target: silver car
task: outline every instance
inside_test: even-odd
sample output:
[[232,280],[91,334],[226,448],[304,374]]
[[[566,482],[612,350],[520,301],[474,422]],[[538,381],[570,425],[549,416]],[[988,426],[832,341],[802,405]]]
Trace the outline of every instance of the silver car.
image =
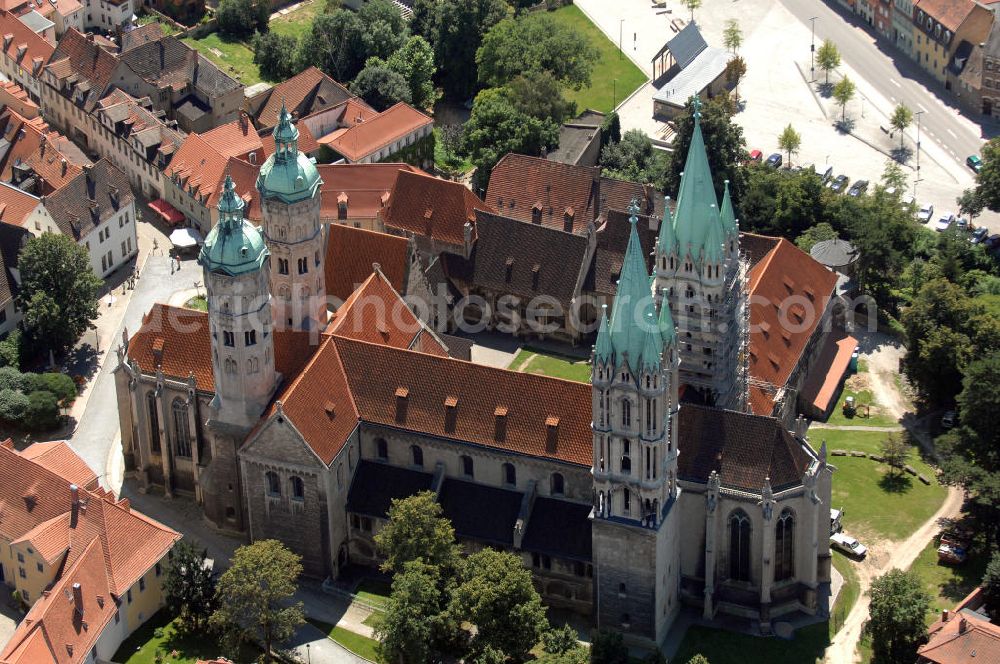
[[839,550],[849,556],[861,559],[865,557],[867,552],[867,548],[854,538],[841,531],[830,536],[830,541],[831,547]]
[[930,222],[934,212],[934,207],[930,204],[923,204],[917,214],[917,217],[920,222],[925,224]]

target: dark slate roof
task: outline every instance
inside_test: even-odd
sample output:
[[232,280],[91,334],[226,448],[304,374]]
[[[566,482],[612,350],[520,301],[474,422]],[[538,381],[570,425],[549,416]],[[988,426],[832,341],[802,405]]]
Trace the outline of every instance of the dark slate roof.
[[157,40],[143,43],[119,55],[121,62],[128,66],[136,75],[153,85],[168,85],[179,90],[189,83],[193,83],[194,87],[209,96],[215,96],[238,88],[242,85],[220,70],[212,63],[186,44],[170,35]]
[[471,351],[474,344],[473,340],[463,337],[439,333],[438,336],[448,349],[448,356],[453,358],[467,361],[471,361]]
[[509,546],[513,546],[513,532],[515,523],[519,514],[523,496],[520,492],[450,478],[445,480],[439,498],[445,516],[451,521],[457,536],[489,543]]
[[476,210],[478,239],[469,260],[447,254],[446,274],[469,287],[475,287],[494,292],[529,298],[544,294],[553,297],[567,309],[576,294],[576,282],[586,257],[588,241],[586,237],[565,232],[539,224],[534,224]]
[[859,256],[856,248],[848,241],[837,238],[835,239],[822,241],[815,244],[810,251],[812,258],[829,267],[840,267],[845,266],[857,260]]
[[678,458],[678,478],[705,484],[712,470],[718,470],[723,486],[759,494],[768,476],[775,491],[798,485],[812,458],[803,445],[784,429],[780,421],[771,417],[752,415],[689,404],[680,407],[678,448],[683,451]]
[[101,159],[91,167],[86,169],[45,199],[45,206],[62,233],[77,240],[85,237],[102,222],[118,212],[121,208],[129,206],[134,200],[127,176],[107,159]]
[[387,518],[389,508],[393,499],[401,499],[431,488],[433,478],[431,474],[375,462],[362,460],[355,472],[348,496],[346,508],[348,512],[363,514],[379,518]]
[[[628,213],[612,210],[608,214],[607,221],[597,233],[597,243],[595,255],[585,288],[603,295],[614,295],[617,290],[617,284],[630,234],[630,225]],[[654,258],[652,254],[656,242],[658,222],[647,216],[639,216],[637,228],[643,255],[646,259],[646,271],[652,270]]]
[[591,561],[592,555],[591,523],[589,517],[592,507],[588,505],[541,497],[535,499],[527,530],[522,542],[522,549],[572,560]]
[[740,233],[740,249],[747,257],[749,261],[749,267],[752,268],[772,250],[779,243],[779,238],[772,237],[748,233]]
[[692,62],[707,46],[706,42],[694,22],[688,24],[666,44],[678,65],[682,69]]

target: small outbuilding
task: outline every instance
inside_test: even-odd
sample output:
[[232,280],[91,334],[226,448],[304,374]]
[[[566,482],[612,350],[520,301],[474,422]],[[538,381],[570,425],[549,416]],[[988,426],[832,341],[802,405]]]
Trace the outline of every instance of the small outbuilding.
[[818,242],[813,246],[810,252],[812,258],[834,271],[849,278],[853,277],[856,263],[860,255],[856,247],[844,239],[835,238]]
[[685,105],[692,96],[708,99],[726,90],[725,72],[732,55],[724,49],[708,46],[694,22],[688,24],[663,46],[653,58],[654,84],[658,90],[653,96],[653,118],[663,121],[671,120],[683,111]]

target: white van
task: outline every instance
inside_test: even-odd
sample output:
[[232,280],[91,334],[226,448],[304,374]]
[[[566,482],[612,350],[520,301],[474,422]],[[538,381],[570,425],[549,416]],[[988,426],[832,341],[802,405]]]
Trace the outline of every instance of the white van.
[[829,165],[814,164],[813,169],[816,174],[824,184],[832,178],[833,171],[833,167]]

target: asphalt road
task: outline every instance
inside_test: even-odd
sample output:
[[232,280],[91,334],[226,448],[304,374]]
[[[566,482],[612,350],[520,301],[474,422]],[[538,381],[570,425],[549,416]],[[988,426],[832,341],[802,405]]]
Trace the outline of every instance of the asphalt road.
[[[921,118],[921,144],[928,140],[935,141],[959,163],[964,164],[966,157],[979,152],[984,141],[989,138],[982,128],[968,117],[962,117],[949,92],[921,70],[916,63],[885,40],[879,40],[865,28],[860,16],[851,14],[832,1],[810,0],[781,0],[784,6],[804,24],[809,27],[811,17],[815,17],[815,38],[817,49],[824,39],[830,39],[837,45],[843,62],[864,75],[866,81],[894,103],[903,103],[915,112],[925,111]],[[823,76],[817,66],[816,77]],[[808,51],[809,45],[803,46]]]

